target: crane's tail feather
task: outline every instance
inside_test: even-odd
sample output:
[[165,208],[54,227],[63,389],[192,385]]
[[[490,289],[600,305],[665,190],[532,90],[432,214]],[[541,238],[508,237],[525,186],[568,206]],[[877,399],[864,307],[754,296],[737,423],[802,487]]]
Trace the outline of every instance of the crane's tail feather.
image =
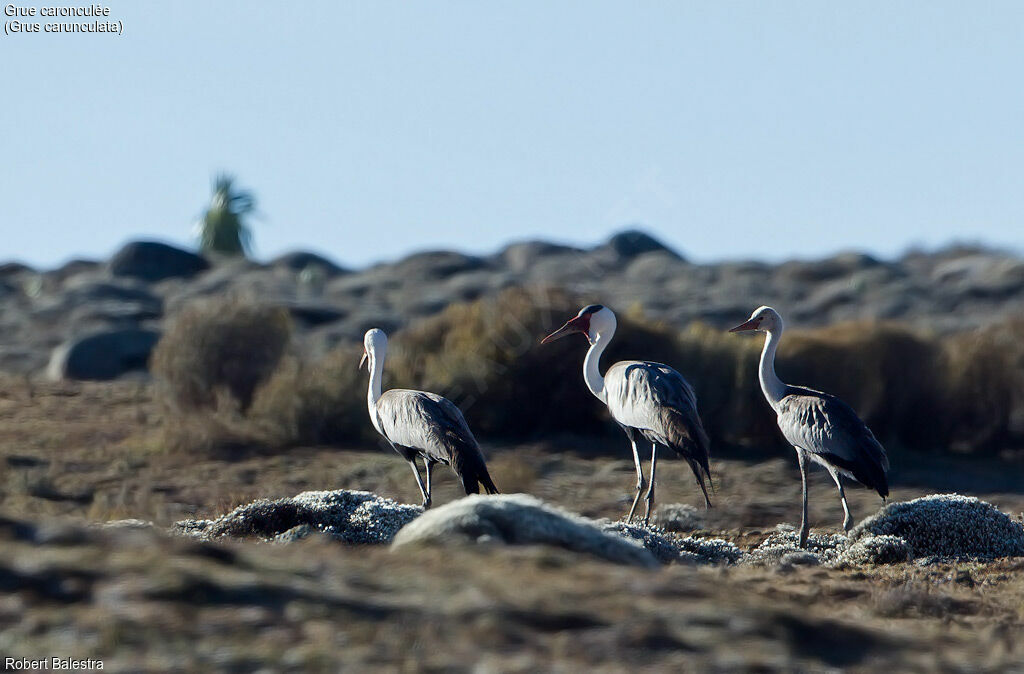
[[450,464],[459,477],[466,494],[479,494],[481,485],[487,494],[499,494],[498,490],[489,474],[483,455],[475,444],[471,444],[454,434],[448,434],[448,440],[449,450],[451,458]]
[[706,508],[712,508],[705,479],[710,486],[714,493],[714,483],[711,477],[709,461],[709,439],[695,410],[693,411],[692,418],[688,418],[678,410],[666,407],[662,413],[666,444],[687,461],[704,496]]

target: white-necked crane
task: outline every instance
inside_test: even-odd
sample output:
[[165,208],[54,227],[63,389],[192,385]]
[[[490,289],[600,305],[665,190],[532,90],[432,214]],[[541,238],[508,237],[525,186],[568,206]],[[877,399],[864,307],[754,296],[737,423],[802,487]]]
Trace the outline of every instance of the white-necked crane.
[[782,318],[772,307],[762,306],[753,312],[749,320],[733,328],[729,332],[754,331],[767,333],[760,360],[759,379],[763,393],[777,415],[777,423],[784,437],[796,450],[802,478],[802,519],[799,538],[800,547],[806,547],[809,530],[808,509],[807,461],[812,461],[821,465],[829,472],[837,486],[845,514],[843,526],[847,532],[852,526],[852,519],[842,482],[844,476],[875,490],[884,500],[889,492],[886,473],[889,467],[886,452],[866,425],[848,405],[833,395],[804,387],[787,385],[775,373],[774,362],[777,348],[784,329]]
[[591,345],[585,357],[583,369],[585,383],[593,395],[606,404],[613,418],[625,432],[631,443],[637,475],[636,493],[626,520],[631,522],[645,483],[637,442],[641,437],[652,443],[650,478],[646,499],[645,525],[649,520],[655,489],[655,477],[658,445],[669,447],[688,462],[703,493],[706,507],[711,507],[704,478],[710,480],[709,459],[709,440],[698,414],[695,392],[679,372],[664,364],[645,361],[621,361],[611,365],[602,377],[598,361],[614,335],[617,323],[614,313],[603,305],[587,305],[563,326],[543,339],[542,344],[576,332],[585,334]]
[[[429,508],[431,504],[431,477],[434,464],[441,463],[449,465],[459,477],[467,494],[479,493],[481,485],[488,494],[499,493],[488,472],[483,455],[459,408],[447,399],[434,393],[402,389],[393,389],[382,393],[382,371],[387,349],[387,337],[382,330],[374,328],[365,333],[363,355],[359,366],[369,359],[368,411],[373,426],[388,442],[394,450],[410,463],[423,498],[423,508]],[[418,456],[425,464],[426,486],[422,480],[416,462]]]

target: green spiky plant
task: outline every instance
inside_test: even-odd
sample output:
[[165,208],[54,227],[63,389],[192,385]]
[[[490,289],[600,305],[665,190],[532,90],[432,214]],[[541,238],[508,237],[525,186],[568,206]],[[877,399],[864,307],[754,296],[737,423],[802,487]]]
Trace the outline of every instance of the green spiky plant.
[[199,222],[200,249],[204,252],[233,256],[244,256],[251,252],[251,231],[246,222],[247,217],[255,211],[255,198],[251,192],[237,189],[234,177],[228,174],[219,174],[214,181],[210,204]]

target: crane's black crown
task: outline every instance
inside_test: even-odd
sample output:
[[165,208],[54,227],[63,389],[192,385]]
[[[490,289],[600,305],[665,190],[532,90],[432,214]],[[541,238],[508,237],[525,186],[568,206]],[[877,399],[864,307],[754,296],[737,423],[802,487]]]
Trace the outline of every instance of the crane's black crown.
[[596,304],[592,304],[585,307],[580,311],[579,315],[589,315],[597,312],[604,309],[603,305]]

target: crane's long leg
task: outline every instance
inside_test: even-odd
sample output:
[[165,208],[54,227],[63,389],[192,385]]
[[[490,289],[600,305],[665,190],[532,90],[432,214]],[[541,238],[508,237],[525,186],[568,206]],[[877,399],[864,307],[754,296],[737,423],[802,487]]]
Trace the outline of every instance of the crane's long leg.
[[656,469],[657,447],[657,443],[652,443],[652,448],[650,474],[650,480],[648,489],[645,500],[646,502],[646,508],[644,520],[646,526],[649,522],[652,504],[654,500],[655,485],[656,481],[655,477]]
[[802,517],[799,538],[799,548],[806,548],[809,531],[808,512],[808,494],[807,471],[807,460],[802,449],[797,448],[798,459],[801,472],[802,482]]
[[432,479],[432,471],[436,463],[436,462],[430,459],[425,459],[426,485],[425,502],[423,507],[426,509],[430,507],[432,498],[432,489],[431,485]]
[[636,490],[634,499],[626,519],[627,523],[632,521],[634,513],[640,498],[642,491],[646,485],[643,473],[637,445],[633,433],[628,434],[631,442],[633,454],[637,475]]
[[429,508],[430,503],[430,499],[428,494],[424,487],[418,468],[415,462],[415,458],[411,458],[409,462],[422,496],[423,498],[423,504],[424,509]]
[[845,514],[843,526],[845,531],[849,532],[852,527],[852,516],[849,508],[841,478],[838,472],[833,470],[829,470],[837,486]]

